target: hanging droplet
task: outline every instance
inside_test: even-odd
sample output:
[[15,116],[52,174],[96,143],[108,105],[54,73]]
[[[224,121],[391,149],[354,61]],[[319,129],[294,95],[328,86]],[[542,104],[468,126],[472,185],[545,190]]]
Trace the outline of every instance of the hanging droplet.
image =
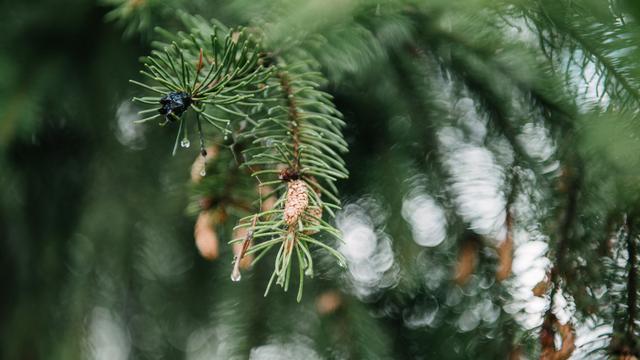
[[234,269],[232,272],[230,277],[233,282],[239,282],[241,279],[241,275],[240,271],[234,268]]
[[305,275],[311,277],[313,277],[313,271],[311,267],[308,267],[305,271]]
[[181,147],[186,148],[190,147],[190,143],[189,139],[185,138],[183,138],[180,143]]
[[201,161],[202,167],[200,173],[198,174],[202,177],[206,176],[207,154],[206,150],[203,147],[201,150]]
[[227,122],[225,128],[223,132],[224,132],[224,141],[227,141],[228,139],[228,135],[230,132],[229,128],[230,126],[230,122]]

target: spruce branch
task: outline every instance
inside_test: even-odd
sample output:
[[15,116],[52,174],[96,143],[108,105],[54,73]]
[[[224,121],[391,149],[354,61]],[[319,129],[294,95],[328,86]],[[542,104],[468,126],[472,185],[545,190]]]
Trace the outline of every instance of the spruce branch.
[[298,266],[299,280],[297,300],[302,298],[304,276],[313,276],[313,261],[311,250],[316,247],[326,250],[344,266],[345,260],[341,254],[314,236],[321,232],[339,239],[339,231],[322,218],[325,213],[333,216],[340,207],[336,181],[347,177],[346,167],[339,154],[348,150],[340,129],[344,123],[330,96],[318,88],[326,81],[305,59],[296,59],[293,65],[288,65],[281,56],[275,65],[263,66],[271,61],[254,32],[245,28],[229,29],[216,22],[212,24],[200,18],[181,14],[182,21],[192,32],[174,34],[158,29],[165,42],[155,42],[155,50],[143,62],[147,70],[140,72],[150,79],[149,84],[131,80],[151,95],[133,99],[151,107],[142,111],[142,122],[164,117],[163,125],[178,123],[178,132],[174,148],[174,154],[179,142],[184,148],[189,146],[188,127],[185,121],[187,113],[194,113],[199,135],[202,156],[206,158],[205,139],[201,123],[202,118],[220,131],[225,138],[231,135],[235,144],[241,144],[242,160],[233,155],[241,169],[245,169],[258,181],[261,205],[263,190],[275,186],[266,197],[275,195],[277,200],[268,208],[237,201],[237,187],[226,188],[234,171],[213,176],[226,186],[216,201],[217,206],[240,208],[236,237],[229,242],[237,248],[232,280],[240,280],[239,262],[246,256],[255,256],[252,264],[258,263],[272,248],[278,246],[273,274],[267,286],[265,296],[274,282],[288,291],[294,261]]
[[[514,15],[523,17],[530,28],[546,46],[543,52],[554,67],[565,66],[565,79],[574,86],[576,76],[571,72],[576,70],[587,88],[590,84],[596,92],[597,101],[606,108],[615,109],[637,116],[637,107],[640,102],[640,94],[638,87],[640,80],[637,75],[640,70],[636,62],[638,51],[636,44],[638,35],[636,29],[628,24],[611,8],[605,13],[594,16],[589,4],[578,5],[568,1],[561,1],[552,6],[553,11],[549,10],[550,6],[544,2],[525,4],[518,7],[521,13]],[[591,63],[594,68],[588,68]]]
[[304,276],[313,276],[313,261],[310,251],[311,246],[319,246],[335,256],[342,266],[345,262],[342,255],[324,243],[309,236],[322,231],[339,239],[339,231],[321,218],[324,212],[333,215],[339,204],[334,182],[347,176],[346,168],[338,153],[347,148],[339,129],[343,124],[340,113],[333,107],[329,95],[317,89],[317,84],[322,82],[321,76],[302,63],[287,66],[280,60],[271,87],[278,90],[280,102],[269,109],[269,117],[260,122],[247,136],[253,138],[252,145],[243,154],[248,159],[245,165],[251,168],[254,176],[265,176],[265,183],[277,183],[275,190],[280,196],[273,209],[257,214],[254,238],[266,237],[270,238],[250,248],[246,253],[256,253],[255,263],[271,249],[279,245],[275,263],[275,269],[266,290],[267,295],[273,282],[288,290],[293,262],[297,262],[299,275],[298,302],[302,296]]
[[201,18],[181,14],[181,20],[194,32],[173,34],[160,28],[156,31],[166,40],[154,43],[155,50],[142,61],[146,70],[140,71],[150,82],[146,83],[133,80],[130,81],[152,95],[132,99],[149,107],[139,112],[143,118],[137,122],[143,122],[164,118],[162,125],[178,122],[178,130],[173,151],[174,155],[179,142],[182,147],[189,147],[188,128],[184,115],[189,109],[193,109],[200,140],[200,151],[204,157],[206,153],[202,129],[202,119],[225,135],[230,133],[231,120],[248,118],[251,108],[261,105],[255,99],[257,93],[264,90],[264,83],[270,75],[271,70],[260,65],[258,61],[261,55],[259,44],[245,28],[229,29],[219,24],[211,24]]

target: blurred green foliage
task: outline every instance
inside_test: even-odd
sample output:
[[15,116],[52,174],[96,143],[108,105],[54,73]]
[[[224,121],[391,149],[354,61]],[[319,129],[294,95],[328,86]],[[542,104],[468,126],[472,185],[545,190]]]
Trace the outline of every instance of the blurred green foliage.
[[[232,358],[455,359],[535,358],[541,354],[541,326],[548,309],[576,330],[574,358],[601,358],[637,354],[634,293],[637,289],[632,244],[637,243],[639,130],[637,124],[640,99],[639,10],[634,1],[313,1],[279,1],[121,0],[115,1],[43,0],[36,2],[4,2],[0,34],[0,272],[4,288],[0,303],[0,359]],[[241,283],[230,282],[232,223],[218,226],[221,253],[215,262],[202,259],[193,244],[193,225],[200,197],[221,194],[215,175],[196,185],[190,183],[190,167],[198,152],[192,148],[170,156],[176,128],[133,125],[138,108],[129,101],[136,91],[127,80],[139,77],[139,57],[149,53],[154,26],[182,31],[175,14],[179,9],[230,25],[256,27],[274,52],[299,51],[311,56],[330,82],[324,87],[347,122],[344,134],[351,150],[345,157],[351,177],[339,183],[344,208],[334,220],[347,242],[339,247],[350,267],[342,271],[320,250],[315,278],[305,283],[303,302],[296,304],[295,295],[278,292],[262,297],[272,264],[264,262],[244,272]],[[499,249],[507,237],[513,239],[512,274],[506,281],[496,281],[496,268],[505,258]],[[227,153],[208,170],[220,175],[232,160]],[[538,298],[530,291],[547,276],[553,285]],[[215,137],[221,152],[230,144]]]

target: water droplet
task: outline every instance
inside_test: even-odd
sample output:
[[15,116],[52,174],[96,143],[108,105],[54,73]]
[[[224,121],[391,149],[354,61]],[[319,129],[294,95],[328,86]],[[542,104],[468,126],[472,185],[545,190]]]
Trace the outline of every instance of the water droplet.
[[200,176],[204,177],[205,175],[206,177],[206,168],[205,170],[204,166],[200,172]]
[[239,282],[241,279],[241,274],[239,270],[234,269],[231,274],[231,277],[230,277],[233,282]]
[[223,132],[224,134],[224,140],[226,141],[228,139],[228,135],[231,131],[229,130],[230,124],[230,122],[227,122],[225,128]]
[[181,147],[186,148],[190,147],[190,143],[189,139],[185,138],[183,139],[182,139],[180,143]]
[[313,277],[313,272],[312,267],[311,269],[310,267],[305,270],[305,275],[311,277]]

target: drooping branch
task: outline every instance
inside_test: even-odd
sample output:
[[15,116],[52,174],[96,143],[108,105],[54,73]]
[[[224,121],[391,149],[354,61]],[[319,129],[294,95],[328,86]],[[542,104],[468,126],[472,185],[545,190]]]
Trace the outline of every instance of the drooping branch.
[[[577,6],[573,4],[564,4],[560,2],[554,6],[554,11],[545,11],[544,7],[539,4],[524,4],[520,10],[523,17],[527,23],[534,24],[531,28],[541,40],[549,44],[545,53],[553,64],[553,55],[559,59],[566,59],[567,63],[566,68],[569,73],[571,63],[581,71],[585,82],[591,82],[595,77],[596,91],[602,90],[600,97],[605,93],[611,96],[609,100],[616,102],[621,109],[635,112],[635,108],[640,102],[640,92],[638,91],[637,64],[627,59],[634,59],[638,49],[634,45],[632,39],[637,38],[637,33],[615,14],[611,13],[606,14],[602,13],[596,18],[582,6]],[[593,75],[585,75],[587,61],[592,61],[596,68]],[[572,77],[568,72],[565,79],[572,82]],[[606,15],[609,21],[601,21]],[[623,54],[619,49],[626,49]]]

